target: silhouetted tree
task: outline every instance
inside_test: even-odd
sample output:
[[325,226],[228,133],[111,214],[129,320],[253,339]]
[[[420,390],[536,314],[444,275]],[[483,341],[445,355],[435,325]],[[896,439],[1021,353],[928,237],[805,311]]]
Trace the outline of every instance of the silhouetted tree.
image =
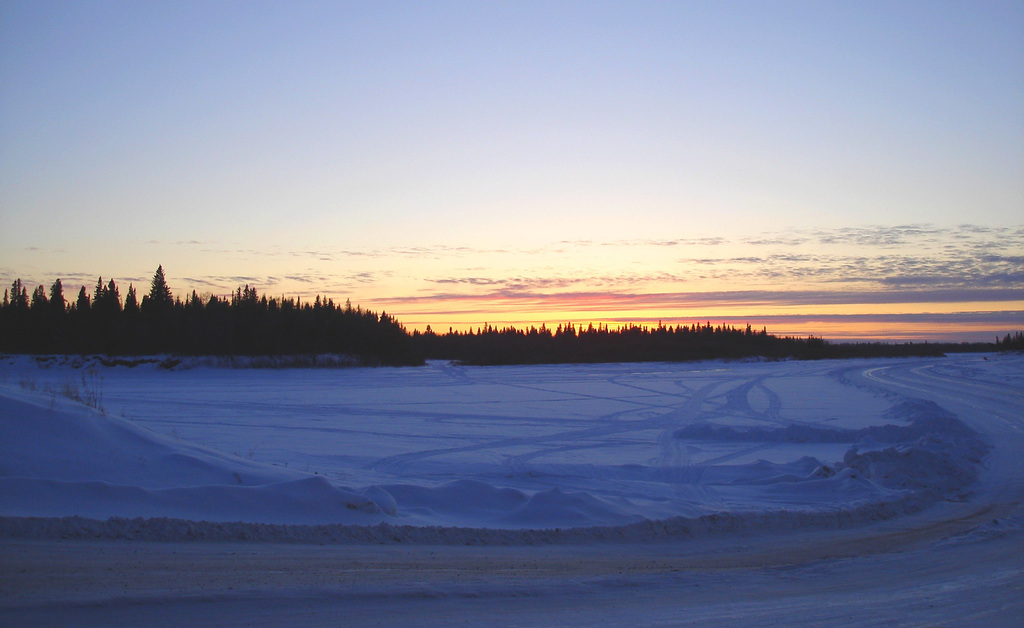
[[40,313],[48,307],[48,301],[44,287],[40,285],[35,288],[32,294],[30,307],[37,313]]
[[166,282],[162,265],[159,265],[152,280],[149,297],[153,304],[159,306],[165,306],[173,302],[172,294]]
[[1019,331],[1013,334],[1006,334],[1001,342],[997,337],[996,344],[997,349],[1001,351],[1024,351],[1024,331]]
[[9,305],[15,310],[25,310],[28,308],[29,304],[28,294],[26,289],[23,285],[20,278],[15,280],[12,284],[10,301]]
[[138,304],[136,292],[132,284],[130,283],[125,299],[124,308],[124,313],[131,315],[137,315],[139,311],[139,304]]
[[90,309],[90,299],[84,287],[81,287],[75,303],[76,309],[80,312],[88,312]]
[[58,277],[51,286],[49,299],[51,310],[62,314],[65,312],[67,305],[65,297],[63,293],[63,286],[61,281]]

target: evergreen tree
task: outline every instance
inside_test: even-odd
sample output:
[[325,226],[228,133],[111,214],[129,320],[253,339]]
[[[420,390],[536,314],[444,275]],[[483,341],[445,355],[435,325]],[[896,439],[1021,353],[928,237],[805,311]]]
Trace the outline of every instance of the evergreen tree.
[[44,287],[40,285],[33,291],[31,299],[31,306],[32,310],[39,312],[48,306],[48,301]]
[[149,298],[154,305],[165,306],[173,304],[173,300],[171,292],[166,282],[162,265],[159,265],[152,280]]
[[19,277],[12,284],[10,302],[11,309],[20,310],[28,309],[29,301],[27,291],[23,285],[22,281]]
[[76,310],[81,313],[88,312],[90,309],[90,300],[84,286],[82,286],[76,300]]
[[132,284],[130,283],[125,299],[124,308],[124,312],[127,314],[134,314],[138,313],[139,309],[136,292]]
[[107,284],[104,295],[107,306],[112,310],[117,311],[121,311],[121,305],[119,291],[113,279],[111,279]]
[[63,313],[66,309],[67,305],[66,300],[64,296],[62,283],[59,278],[51,285],[50,292],[49,301],[51,309],[55,312]]

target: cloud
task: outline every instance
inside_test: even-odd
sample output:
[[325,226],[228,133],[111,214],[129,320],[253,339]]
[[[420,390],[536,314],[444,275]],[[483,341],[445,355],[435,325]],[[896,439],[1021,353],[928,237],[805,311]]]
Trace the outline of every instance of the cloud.
[[428,282],[440,284],[457,284],[480,285],[484,285],[488,286],[493,285],[505,285],[510,280],[500,280],[478,277],[460,277],[458,278],[426,279]]
[[[734,324],[756,321],[760,324],[764,322],[787,323],[814,323],[819,322],[842,323],[949,323],[966,324],[973,323],[989,324],[991,323],[1017,325],[1024,319],[1024,311],[983,311],[977,312],[874,314],[781,314],[727,315],[714,317],[715,322]],[[623,319],[618,322],[651,323],[664,318],[651,318]]]
[[918,286],[959,286],[963,285],[984,286],[1002,286],[1015,287],[1024,285],[1024,272],[1011,273],[999,272],[980,274],[971,277],[959,278],[954,279],[945,275],[903,275],[881,278],[881,284],[903,287]]
[[[859,254],[838,253],[818,248],[812,252],[797,247],[790,251],[761,255],[681,258],[676,261],[684,266],[699,267],[703,278],[752,283],[767,281],[779,282],[812,280],[822,283],[860,283],[879,286],[911,286],[944,285],[948,286],[1007,285],[1019,280],[1024,268],[1024,241],[1016,242],[1013,237],[999,238],[999,244],[973,239],[978,232],[990,237],[991,229],[966,229],[967,239],[961,241],[948,238],[952,230],[903,225],[891,228],[844,229],[818,233],[822,241],[858,243]],[[918,237],[918,242],[899,247],[908,252],[895,254],[889,245],[898,241],[907,241]],[[1000,233],[1009,233],[1009,229],[1000,229]],[[942,234],[946,239],[935,239]]]
[[781,236],[769,237],[745,238],[741,240],[743,243],[755,246],[800,246],[812,240],[808,237],[790,236]]
[[553,245],[573,247],[590,247],[594,246],[603,247],[665,247],[688,246],[718,246],[726,244],[730,241],[723,237],[704,237],[696,238],[646,239],[648,238],[598,241],[592,240],[560,240]]
[[224,286],[222,281],[213,281],[207,278],[197,277],[186,277],[182,280],[187,284],[194,286],[203,286],[220,289]]
[[948,288],[1011,287],[1024,276],[1024,256],[989,252],[979,255],[969,247],[958,246],[951,249],[914,251],[910,254],[895,254],[890,250],[865,250],[863,254],[854,255],[796,250],[762,255],[677,258],[675,267],[657,272],[646,270],[613,274],[596,272],[576,262],[572,273],[501,276],[482,274],[474,270],[464,276],[424,277],[424,283],[442,286],[462,286],[476,295],[481,287],[508,291],[546,291],[602,288],[612,291],[648,289],[653,288],[662,291],[667,287],[701,281],[718,281],[745,286],[770,285],[785,288],[810,282],[823,289],[833,285],[862,285],[867,289],[944,287]]
[[984,255],[979,258],[982,261],[989,263],[1004,263],[1024,267],[1024,256],[1013,256],[991,255]]
[[861,246],[893,247],[906,245],[910,241],[921,240],[934,241],[948,233],[948,229],[935,227],[927,224],[913,224],[909,225],[856,227],[842,228],[828,231],[820,230],[814,232],[821,244],[851,244]]
[[925,245],[932,246],[948,242],[961,247],[963,242],[970,242],[980,246],[1005,245],[1021,247],[1024,228],[995,227],[963,224],[952,227],[938,227],[924,222],[923,224],[885,225],[823,229],[801,229],[784,232],[769,232],[740,239],[742,243],[753,246],[798,247],[813,244],[828,246],[849,245],[874,249]]
[[325,273],[318,270],[307,272],[290,273],[286,275],[222,275],[188,276],[175,283],[187,285],[190,290],[197,285],[209,291],[226,294],[233,292],[243,285],[248,285],[264,292],[277,292],[281,290],[281,284],[302,284],[302,290],[287,289],[287,294],[294,296],[304,296],[308,294],[338,294],[348,292],[359,286],[376,282],[393,274],[389,271],[372,272],[362,271],[344,274]]
[[550,293],[508,290],[497,290],[482,294],[442,293],[428,295],[381,298],[374,301],[385,303],[423,304],[449,302],[484,303],[494,306],[501,304],[524,303],[561,308],[585,306],[601,309],[632,309],[673,308],[682,309],[747,306],[878,305],[1024,301],[1024,288],[980,288],[972,289],[889,290],[871,291],[827,291],[823,290],[789,291],[756,290],[736,291],[648,293],[637,294],[591,291]]
[[603,242],[602,245],[607,246],[641,246],[664,247],[687,246],[719,246],[727,243],[729,241],[722,237],[704,237],[706,238],[676,239],[665,239],[661,240],[649,239],[625,240]]
[[684,283],[686,278],[673,274],[672,273],[626,273],[615,275],[576,273],[571,276],[538,276],[534,277],[518,276],[501,278],[476,276],[433,278],[423,279],[427,283],[447,286],[494,287],[499,292],[550,291],[563,291],[576,287],[602,287],[611,289],[641,286],[649,284],[659,284]]

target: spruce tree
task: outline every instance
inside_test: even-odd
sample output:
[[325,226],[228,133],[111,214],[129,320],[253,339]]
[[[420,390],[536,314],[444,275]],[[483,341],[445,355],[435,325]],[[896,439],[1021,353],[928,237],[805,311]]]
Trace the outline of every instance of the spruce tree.
[[33,291],[31,298],[31,307],[34,312],[39,312],[48,306],[48,301],[44,287],[40,285]]
[[24,286],[20,278],[17,278],[12,284],[10,300],[10,306],[16,310],[27,310],[29,305],[29,300],[26,288]]
[[124,308],[125,313],[135,315],[139,310],[136,292],[132,284],[130,283],[125,299]]
[[84,286],[82,286],[77,297],[76,302],[76,307],[77,311],[82,312],[88,312],[90,309],[90,300],[88,295]]
[[152,280],[149,297],[154,305],[166,306],[172,304],[173,301],[171,292],[166,282],[162,265],[159,265]]
[[114,311],[121,311],[121,305],[119,291],[114,280],[112,278],[108,283],[105,289],[104,296],[107,303],[107,307]]
[[52,285],[50,290],[49,301],[51,309],[62,313],[65,311],[67,304],[64,296],[62,283],[59,277]]
[[101,275],[98,280],[94,289],[92,300],[92,304],[99,306],[103,302],[104,292],[104,286],[103,281]]

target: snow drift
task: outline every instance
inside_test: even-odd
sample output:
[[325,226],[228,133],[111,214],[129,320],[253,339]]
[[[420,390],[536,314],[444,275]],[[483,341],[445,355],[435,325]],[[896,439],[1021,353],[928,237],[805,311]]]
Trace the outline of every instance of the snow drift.
[[49,408],[7,395],[0,397],[0,438],[4,451],[0,466],[0,508],[4,515],[60,517],[69,514],[100,519],[112,517],[173,517],[186,519],[259,521],[269,523],[314,523],[329,520],[341,522],[367,522],[355,513],[377,515],[383,511],[372,499],[332,485],[324,478],[246,461],[161,436],[117,418],[60,403]]

